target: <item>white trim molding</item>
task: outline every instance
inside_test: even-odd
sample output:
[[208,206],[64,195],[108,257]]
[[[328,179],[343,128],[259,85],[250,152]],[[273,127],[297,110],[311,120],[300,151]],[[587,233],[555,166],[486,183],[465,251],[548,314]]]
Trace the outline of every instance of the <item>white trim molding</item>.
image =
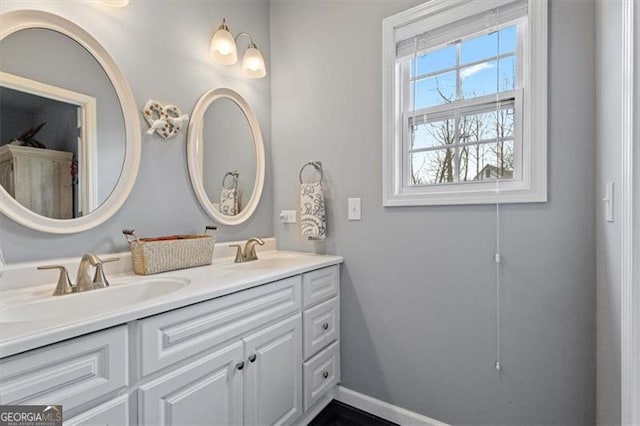
[[640,91],[639,84],[640,16],[640,8],[635,0],[623,0],[622,5],[622,115],[621,119],[622,135],[621,235],[622,243],[621,272],[621,423],[632,425],[640,424],[640,229],[640,159]]
[[450,426],[442,422],[409,410],[380,400],[349,389],[339,385],[336,390],[335,399],[343,403],[354,407],[389,421],[401,425]]

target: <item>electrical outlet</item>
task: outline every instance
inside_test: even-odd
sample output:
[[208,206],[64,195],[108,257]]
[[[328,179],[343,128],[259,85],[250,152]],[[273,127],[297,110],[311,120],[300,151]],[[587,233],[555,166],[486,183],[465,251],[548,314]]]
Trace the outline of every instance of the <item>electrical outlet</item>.
[[279,216],[281,223],[287,224],[290,223],[296,223],[297,221],[297,217],[296,210],[282,210]]

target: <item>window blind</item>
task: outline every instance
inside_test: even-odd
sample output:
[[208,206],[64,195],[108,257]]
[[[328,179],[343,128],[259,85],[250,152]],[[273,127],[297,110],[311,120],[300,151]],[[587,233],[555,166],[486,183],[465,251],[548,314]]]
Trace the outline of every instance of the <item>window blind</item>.
[[[493,29],[496,25],[506,23],[527,16],[528,10],[528,0],[495,0],[493,1],[472,1],[471,5],[466,4],[467,8],[471,7],[472,11],[463,18],[456,11],[459,5],[433,15],[426,16],[422,19],[395,30],[396,46],[396,58],[401,59],[416,54],[421,54],[436,47],[441,46],[468,36]],[[430,29],[424,31],[425,27]]]

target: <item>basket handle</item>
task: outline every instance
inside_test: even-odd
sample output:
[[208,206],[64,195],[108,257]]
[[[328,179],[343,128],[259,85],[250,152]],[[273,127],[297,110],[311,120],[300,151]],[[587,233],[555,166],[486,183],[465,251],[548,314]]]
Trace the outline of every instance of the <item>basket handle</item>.
[[139,242],[138,236],[136,235],[135,230],[131,229],[124,229],[122,232],[127,240],[127,242],[131,243],[133,241],[129,238],[131,237],[135,237],[135,241]]
[[207,235],[207,231],[212,230],[212,231],[216,231],[217,229],[217,227],[213,225],[207,225],[209,226],[205,226],[205,230],[203,234],[203,235]]

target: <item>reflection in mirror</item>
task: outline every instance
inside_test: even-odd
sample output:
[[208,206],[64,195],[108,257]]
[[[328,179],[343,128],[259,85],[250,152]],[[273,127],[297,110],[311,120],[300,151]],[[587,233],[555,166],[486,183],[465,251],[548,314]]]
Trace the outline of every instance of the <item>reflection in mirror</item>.
[[209,106],[204,115],[203,136],[203,185],[207,196],[216,210],[226,216],[234,216],[242,212],[254,189],[256,170],[256,155],[252,132],[246,117],[240,108],[233,100],[226,98],[219,98]]
[[94,57],[72,38],[52,30],[40,28],[30,28],[14,32],[0,41],[3,59],[0,69],[0,183],[9,194],[25,207],[37,214],[55,219],[70,219],[83,216],[98,208],[109,196],[117,183],[123,166],[126,143],[124,118],[117,94],[109,78]]
[[196,196],[204,210],[217,222],[226,225],[239,225],[248,220],[257,209],[263,191],[265,175],[265,150],[259,123],[255,114],[248,102],[238,93],[228,88],[216,88],[208,91],[201,96],[194,107],[189,124],[187,139],[187,159],[190,179]]

